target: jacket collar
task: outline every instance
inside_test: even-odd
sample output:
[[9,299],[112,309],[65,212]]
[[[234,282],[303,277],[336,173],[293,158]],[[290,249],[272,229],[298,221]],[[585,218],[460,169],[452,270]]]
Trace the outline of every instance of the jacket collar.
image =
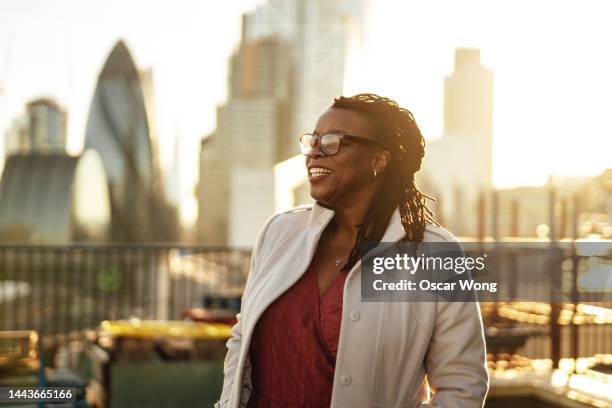
[[[315,201],[312,207],[308,224],[308,232],[310,239],[318,236],[332,219],[335,214],[333,210],[326,208]],[[399,208],[396,208],[390,219],[389,223],[381,241],[382,242],[396,242],[400,240],[405,236],[405,232],[401,222]]]

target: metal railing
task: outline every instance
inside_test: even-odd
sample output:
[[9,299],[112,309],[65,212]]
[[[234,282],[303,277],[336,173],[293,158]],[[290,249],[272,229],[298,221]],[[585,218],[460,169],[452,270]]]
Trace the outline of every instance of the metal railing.
[[[222,295],[240,297],[248,272],[250,257],[250,251],[175,245],[138,245],[104,246],[88,245],[60,246],[0,245],[0,330],[35,330],[43,336],[64,335],[97,327],[104,320],[137,318],[142,319],[182,319],[185,309],[201,306],[205,297]],[[540,314],[548,319],[546,323],[516,320],[515,326],[538,328],[539,334],[533,334],[517,352],[530,358],[547,358],[558,364],[559,359],[585,357],[600,353],[612,354],[612,323],[602,320],[601,313],[610,313],[612,303],[599,303],[596,315],[590,317],[568,302],[564,304],[551,304],[544,314],[537,310],[518,310],[524,316]],[[589,260],[573,253],[566,257],[572,262],[568,270],[558,272],[570,277],[570,285],[576,288],[579,267]],[[493,325],[496,319],[488,320],[484,310],[486,324]],[[513,307],[505,305],[502,314]],[[499,316],[500,310],[497,304],[495,312]],[[510,277],[519,275],[511,272]]]
[[1,245],[0,250],[0,330],[36,329],[42,336],[68,333],[96,327],[104,319],[180,319],[185,309],[201,305],[205,295],[226,294],[240,296],[248,271],[251,252],[244,250],[216,249],[193,246],[153,245],[96,246],[89,245],[64,246]]

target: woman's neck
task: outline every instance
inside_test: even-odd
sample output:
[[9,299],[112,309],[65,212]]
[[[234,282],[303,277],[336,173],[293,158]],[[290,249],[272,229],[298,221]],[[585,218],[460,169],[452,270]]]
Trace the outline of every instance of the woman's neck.
[[332,223],[332,227],[335,231],[337,233],[341,235],[356,235],[358,230],[364,219],[368,208],[368,206],[363,204],[368,201],[357,200],[351,205],[344,205],[334,209],[335,215]]
[[374,189],[364,191],[354,194],[350,200],[342,200],[342,203],[335,203],[328,208],[335,210],[335,215],[330,226],[335,235],[339,235],[347,237],[356,237],[360,225],[362,224],[374,195]]

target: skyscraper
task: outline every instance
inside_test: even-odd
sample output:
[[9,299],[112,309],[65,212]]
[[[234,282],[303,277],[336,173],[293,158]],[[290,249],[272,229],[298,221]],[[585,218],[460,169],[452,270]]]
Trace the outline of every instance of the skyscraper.
[[334,98],[342,94],[344,80],[346,56],[349,44],[348,31],[361,21],[361,16],[366,0],[269,0],[245,17],[244,41],[251,41],[272,36],[282,39],[290,44],[292,52],[294,83],[292,103],[291,107],[294,114],[290,137],[284,141],[290,143],[293,147],[292,154],[299,154],[293,138],[301,132],[311,131],[321,113],[332,104]]
[[231,59],[229,69],[229,98],[226,104],[218,109],[216,132],[202,143],[199,188],[199,233],[201,241],[207,244],[249,246],[253,244],[261,226],[275,210],[275,196],[277,189],[274,178],[274,165],[298,154],[297,135],[302,131],[312,130],[320,114],[341,94],[344,76],[346,0],[270,0],[243,17],[243,29],[240,46]]
[[[274,183],[273,164],[293,154],[283,139],[291,131],[292,61],[290,44],[279,36],[274,35],[246,40],[250,18],[244,17],[243,41],[230,60],[228,87],[229,101],[217,109],[217,130],[201,144],[200,175],[198,188],[199,210],[199,237],[204,244],[215,245],[250,246],[255,238],[259,227],[274,210]],[[245,209],[245,202],[258,203]]]
[[26,115],[21,115],[14,118],[5,133],[4,149],[5,161],[11,154],[18,153],[25,153],[30,151],[30,140],[28,136],[28,121]]
[[476,225],[476,221],[466,220],[466,208],[474,208],[478,193],[488,191],[492,186],[492,170],[493,72],[481,65],[479,49],[460,49],[455,51],[455,68],[453,73],[444,79],[444,133],[442,138],[428,143],[422,171],[418,178],[429,194],[439,198],[443,204],[443,208],[436,208],[436,212],[443,212],[445,220],[449,221],[449,227],[457,234],[470,234],[475,232],[463,230],[465,225]]
[[67,113],[57,102],[49,98],[41,98],[30,101],[26,106],[26,113],[14,119],[6,133],[6,136],[4,149],[6,158],[11,154],[20,153],[34,152],[41,153],[52,153],[65,152],[66,144]]
[[30,148],[34,151],[45,152],[61,152],[65,151],[66,143],[66,134],[67,116],[66,111],[59,106],[56,102],[48,98],[41,98],[29,102],[26,107],[28,120],[27,127]]
[[455,51],[455,71],[444,79],[444,135],[479,135],[484,142],[492,136],[493,83],[493,71],[481,65],[480,56],[480,49],[475,49],[460,48]]
[[[294,134],[312,131],[320,114],[333,103],[333,99],[341,95],[343,90],[345,63],[348,42],[347,35],[348,26],[346,2],[342,0],[299,0],[298,4],[297,23],[298,28],[295,46],[296,54],[296,85]],[[295,154],[299,153],[295,147]]]
[[137,242],[155,239],[153,227],[153,208],[162,197],[158,188],[158,163],[151,134],[152,124],[152,115],[146,105],[153,103],[145,99],[151,92],[145,92],[141,76],[125,44],[120,40],[112,50],[99,76],[92,103],[87,124],[85,146],[96,150],[100,153],[109,181],[112,216],[112,236],[115,241]]
[[253,224],[262,223],[274,211],[274,184],[273,169],[277,155],[277,128],[282,110],[275,98],[256,97],[258,98],[237,98],[218,108],[217,117],[218,126],[214,134],[204,140],[201,147],[199,193],[199,234],[202,242],[209,245],[249,246],[259,230],[250,228]]
[[281,161],[294,154],[293,145],[287,144],[286,136],[292,132],[292,107],[294,82],[293,65],[291,58],[291,48],[287,42],[277,37],[268,37],[241,44],[240,48],[233,56],[230,63],[230,75],[228,84],[230,97],[229,104],[236,100],[248,100],[253,101],[258,98],[262,98],[267,101],[271,98],[275,100],[276,129],[274,129],[276,140],[275,144],[272,148],[275,152],[274,162]]

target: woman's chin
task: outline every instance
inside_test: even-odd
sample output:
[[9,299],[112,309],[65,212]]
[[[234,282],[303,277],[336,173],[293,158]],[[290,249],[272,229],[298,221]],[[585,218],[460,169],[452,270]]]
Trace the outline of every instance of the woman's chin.
[[333,192],[326,189],[318,188],[318,186],[311,186],[310,193],[311,197],[316,201],[322,204],[328,204],[333,195]]

